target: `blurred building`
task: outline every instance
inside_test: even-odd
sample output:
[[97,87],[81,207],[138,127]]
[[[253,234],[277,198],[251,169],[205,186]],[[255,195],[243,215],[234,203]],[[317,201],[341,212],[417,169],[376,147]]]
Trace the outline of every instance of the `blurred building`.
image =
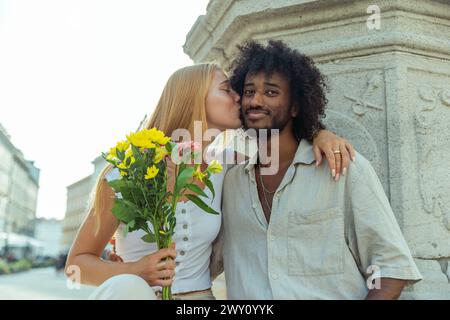
[[42,256],[57,257],[60,252],[61,245],[62,231],[62,221],[60,220],[54,219],[36,218],[35,233],[35,237],[42,245],[38,253],[38,255]]
[[21,151],[13,145],[8,134],[0,123],[0,232],[13,233],[33,237],[35,228],[35,218],[39,185],[39,178],[40,170],[34,166],[34,162],[25,159]]
[[62,225],[61,252],[68,252],[77,232],[83,221],[87,213],[90,195],[100,172],[107,164],[102,157],[97,157],[92,163],[94,166],[94,173],[72,184],[67,187],[67,206],[65,216]]

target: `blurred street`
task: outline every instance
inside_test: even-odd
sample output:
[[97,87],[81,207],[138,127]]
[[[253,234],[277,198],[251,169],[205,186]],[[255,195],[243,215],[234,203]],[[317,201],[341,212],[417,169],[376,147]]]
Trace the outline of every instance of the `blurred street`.
[[66,285],[66,278],[63,273],[54,271],[56,269],[51,267],[49,268],[41,268],[9,275],[0,275],[0,299],[17,300],[25,299],[30,300],[51,300],[58,299],[62,300],[71,299],[87,299],[89,295],[95,288],[90,286],[81,286],[80,290],[74,289],[69,289]]
[[[41,268],[10,275],[0,275],[0,300],[72,300],[87,299],[95,287],[82,285],[80,289],[69,289],[66,285],[66,277],[61,273],[56,273],[54,268]],[[213,288],[214,293],[218,299],[225,299],[225,282],[222,274],[214,283]]]

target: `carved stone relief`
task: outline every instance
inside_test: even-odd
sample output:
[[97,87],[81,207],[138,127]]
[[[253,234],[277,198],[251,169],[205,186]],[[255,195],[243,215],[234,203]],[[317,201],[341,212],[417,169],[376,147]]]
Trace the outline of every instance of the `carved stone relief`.
[[417,104],[414,116],[419,172],[419,187],[421,196],[423,203],[423,209],[428,213],[441,220],[446,229],[450,231],[450,183],[448,179],[450,176],[450,160],[448,156],[450,149],[450,88],[445,86],[441,86],[428,83],[423,83],[418,86],[416,90],[417,96]]

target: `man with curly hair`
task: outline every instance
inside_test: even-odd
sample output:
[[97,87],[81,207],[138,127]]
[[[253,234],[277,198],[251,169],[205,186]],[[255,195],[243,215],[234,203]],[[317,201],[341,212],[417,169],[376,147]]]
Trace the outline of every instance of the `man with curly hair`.
[[[251,42],[239,47],[240,52],[232,65],[234,70],[230,79],[232,86],[241,96],[243,122],[248,129],[256,130],[259,145],[263,139],[262,130],[269,130],[266,153],[276,152],[275,143],[280,147],[278,157],[266,157],[260,152],[253,158],[229,170],[225,179],[223,194],[223,258],[228,299],[397,299],[405,285],[419,281],[421,276],[414,262],[380,182],[372,166],[363,156],[357,153],[356,158],[338,182],[334,182],[323,163],[319,166],[314,165],[314,157],[311,141],[315,131],[324,127],[320,120],[324,116],[326,102],[324,77],[316,67],[312,59],[287,46],[282,41],[269,41],[267,45]],[[272,175],[264,175],[264,168],[273,164],[266,161],[277,161],[278,171]],[[342,150],[333,150],[338,155]]]

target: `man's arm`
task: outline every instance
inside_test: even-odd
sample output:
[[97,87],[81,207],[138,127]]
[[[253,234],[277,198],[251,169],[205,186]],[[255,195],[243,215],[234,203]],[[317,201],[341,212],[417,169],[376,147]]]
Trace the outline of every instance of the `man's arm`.
[[349,192],[350,208],[346,224],[348,245],[356,259],[361,273],[365,276],[369,276],[376,266],[378,280],[382,286],[377,289],[370,289],[366,299],[395,299],[399,297],[405,285],[419,281],[422,277],[415,264],[413,257],[405,240],[381,183],[373,168],[365,158],[357,153],[357,161],[350,164],[347,180],[347,192]]
[[371,289],[365,299],[368,300],[394,300],[398,299],[407,281],[398,279],[384,278],[380,278],[380,289],[375,288]]

